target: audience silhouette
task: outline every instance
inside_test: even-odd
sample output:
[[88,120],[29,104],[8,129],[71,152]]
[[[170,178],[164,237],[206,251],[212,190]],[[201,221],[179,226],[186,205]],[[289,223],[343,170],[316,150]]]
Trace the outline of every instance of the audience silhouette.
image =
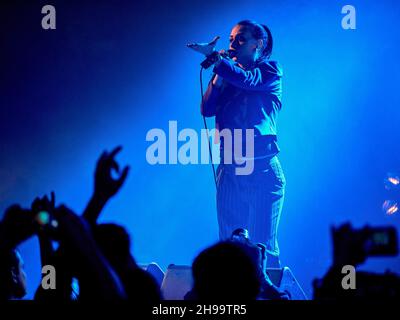
[[[123,226],[112,223],[97,223],[98,219],[109,200],[120,191],[129,173],[129,165],[120,170],[120,165],[115,158],[123,147],[118,147],[109,152],[105,150],[98,159],[94,174],[94,191],[82,215],[78,215],[65,205],[56,203],[55,193],[35,198],[30,208],[23,208],[17,204],[10,206],[5,212],[0,225],[0,300],[22,299],[26,294],[27,289],[23,258],[17,248],[23,242],[35,235],[39,238],[41,266],[52,265],[57,271],[57,287],[53,290],[46,290],[39,284],[34,297],[35,300],[44,302],[77,300],[82,301],[129,301],[138,305],[159,303],[162,299],[160,288],[153,276],[139,267],[131,253],[131,237]],[[266,247],[260,243],[252,243],[246,229],[238,229],[233,232],[231,240],[217,243],[202,251],[195,259],[192,266],[193,288],[185,295],[186,300],[215,301],[290,300],[290,292],[283,292],[271,282],[266,272]],[[335,296],[334,291],[329,289],[332,281],[328,283],[329,277],[326,277],[324,291],[320,290],[326,296]],[[338,269],[332,268],[330,273],[337,279]],[[335,257],[336,262],[345,255]],[[348,242],[344,241],[344,247],[348,247]],[[353,251],[351,257],[358,257]],[[79,293],[75,288],[79,283]],[[346,259],[346,263],[353,260]]]

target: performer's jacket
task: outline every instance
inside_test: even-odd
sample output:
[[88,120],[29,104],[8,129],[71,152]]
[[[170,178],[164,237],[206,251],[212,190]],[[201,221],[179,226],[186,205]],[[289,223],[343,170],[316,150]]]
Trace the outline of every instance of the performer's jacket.
[[[277,117],[282,105],[281,101],[282,95],[282,70],[279,64],[275,61],[263,60],[246,69],[241,68],[235,61],[227,58],[223,58],[215,65],[213,70],[214,74],[203,97],[201,105],[201,112],[203,116],[208,117],[216,116],[216,128],[219,133],[224,129],[230,129],[233,137],[234,129],[242,129],[242,154],[245,155],[246,138],[245,137],[246,129],[254,129],[254,158],[258,159],[268,157],[272,157],[279,152],[279,148],[277,144]],[[211,83],[216,74],[220,76],[224,79],[222,86],[218,88]],[[225,142],[223,137],[220,142],[221,154],[222,159]]]

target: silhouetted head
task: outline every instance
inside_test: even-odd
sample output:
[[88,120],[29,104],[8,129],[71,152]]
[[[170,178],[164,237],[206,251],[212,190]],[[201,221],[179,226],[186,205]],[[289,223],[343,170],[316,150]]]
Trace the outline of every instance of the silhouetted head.
[[230,36],[230,49],[232,52],[233,59],[244,66],[248,66],[254,63],[269,58],[272,52],[273,42],[272,35],[268,27],[251,20],[243,20],[233,27]]
[[130,247],[131,243],[129,234],[127,232],[124,227],[114,224],[97,224],[93,230],[93,234],[96,241],[99,247],[104,255],[113,267],[118,269],[119,266],[127,264],[131,256],[130,251]]
[[24,268],[24,262],[18,250],[12,250],[4,256],[4,261],[0,261],[0,283],[1,297],[7,299],[19,299],[23,298],[26,294],[27,287],[26,284],[26,274]]
[[130,237],[124,227],[114,224],[98,224],[93,230],[94,237],[101,251],[112,267],[118,275],[123,285],[129,300],[136,303],[152,303],[159,302],[161,298],[160,288],[154,278],[147,272],[139,268],[130,252]]
[[227,241],[218,243],[206,249],[197,256],[193,263],[192,269],[194,281],[194,290],[197,296],[201,300],[243,300],[255,300],[260,290],[260,285],[257,266],[254,260],[248,253],[246,245],[239,243]]

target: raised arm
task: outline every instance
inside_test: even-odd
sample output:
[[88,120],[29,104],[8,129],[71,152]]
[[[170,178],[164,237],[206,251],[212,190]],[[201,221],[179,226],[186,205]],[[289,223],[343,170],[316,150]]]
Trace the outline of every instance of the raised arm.
[[[104,151],[97,163],[94,178],[94,192],[83,214],[83,218],[91,225],[95,225],[102,210],[110,198],[111,198],[119,191],[126,179],[129,171],[129,166],[124,167],[121,172],[119,166],[119,165],[115,159],[115,157],[122,149],[121,145],[110,152]],[[112,170],[114,170],[119,175],[115,180],[112,176]]]
[[[46,233],[39,229],[37,234],[38,236],[40,248],[40,254],[42,267],[45,265],[49,265],[53,264],[54,255],[54,251],[52,246],[51,239]],[[51,192],[50,200],[46,195],[41,198],[37,197],[31,204],[31,210],[33,214],[38,215],[42,211],[52,214],[55,207],[55,193]]]
[[[201,106],[200,107],[202,116],[209,117],[215,116],[216,112],[216,102],[219,95],[219,88],[222,83],[222,79],[217,79],[221,77],[219,77],[214,74],[211,80],[205,93],[202,98]],[[216,36],[213,40],[207,43],[190,43],[186,46],[197,52],[205,56],[209,56],[214,53],[216,44],[220,37]]]
[[34,300],[43,302],[60,301],[68,301],[72,299],[72,286],[71,288],[72,277],[71,273],[64,258],[63,247],[61,243],[57,250],[53,250],[52,239],[49,233],[48,225],[44,225],[50,223],[46,220],[46,215],[42,216],[40,212],[49,214],[53,217],[55,208],[55,193],[51,192],[50,200],[47,196],[41,198],[37,197],[33,202],[31,206],[31,210],[38,218],[39,225],[43,225],[38,229],[37,235],[39,240],[41,262],[42,268],[46,265],[52,265],[56,269],[57,279],[57,284],[56,289],[50,290],[46,290],[39,284],[34,296]]
[[227,82],[236,87],[247,90],[263,91],[268,90],[275,90],[280,89],[280,84],[282,75],[282,71],[278,64],[271,62],[262,63],[258,66],[250,70],[245,70],[238,66],[233,60],[222,57],[218,60],[214,67],[214,73],[222,77]]
[[122,283],[99,249],[85,220],[75,214],[65,206],[61,206],[55,209],[55,216],[59,224],[57,231],[57,237],[64,246],[65,252],[65,257],[68,261],[68,265],[74,270],[78,279],[80,288],[80,299],[84,301],[87,300],[118,300],[126,298]]

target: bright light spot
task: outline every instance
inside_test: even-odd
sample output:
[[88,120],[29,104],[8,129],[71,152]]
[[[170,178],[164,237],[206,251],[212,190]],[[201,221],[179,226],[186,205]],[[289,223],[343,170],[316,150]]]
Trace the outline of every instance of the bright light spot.
[[383,211],[388,215],[392,215],[398,211],[399,209],[398,203],[391,200],[385,200],[382,207]]
[[399,187],[400,185],[400,178],[399,174],[391,172],[388,172],[384,180],[385,188],[388,190],[394,189]]
[[393,177],[389,177],[388,180],[390,182],[394,185],[398,185],[400,182],[400,180],[396,177],[397,178]]
[[393,205],[395,206],[390,207],[387,212],[387,213],[391,215],[398,211],[398,209],[397,205]]
[[36,216],[35,218],[39,225],[43,226],[48,224],[50,220],[50,216],[48,212],[44,211],[40,211]]

